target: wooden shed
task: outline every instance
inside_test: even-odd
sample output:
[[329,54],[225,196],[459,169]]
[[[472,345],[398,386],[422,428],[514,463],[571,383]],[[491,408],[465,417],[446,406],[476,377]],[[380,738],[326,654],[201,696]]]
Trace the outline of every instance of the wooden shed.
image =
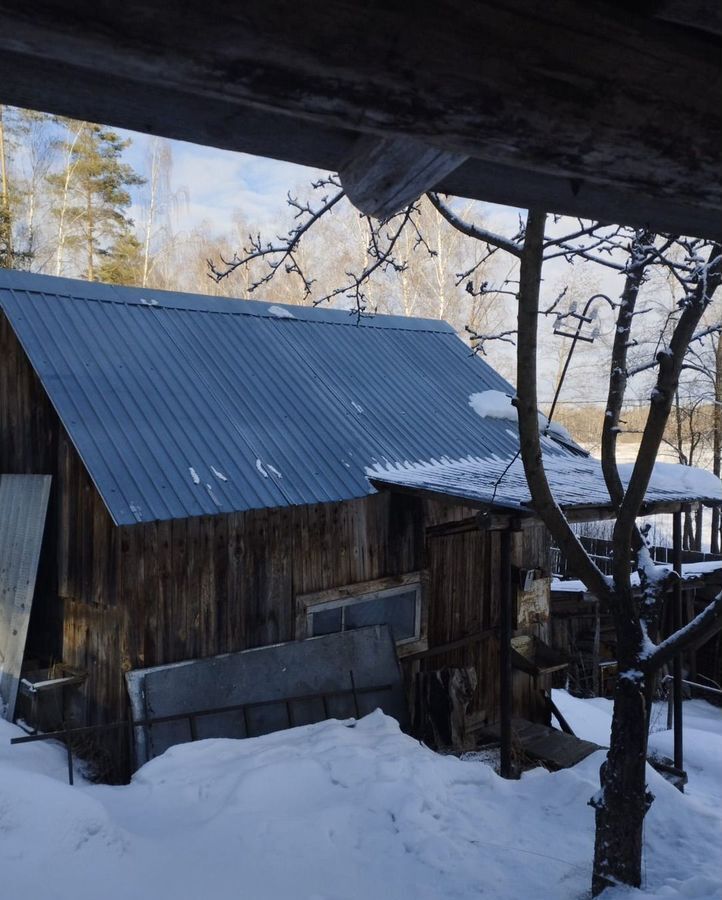
[[[25,655],[25,670],[64,666],[80,681],[66,710],[67,725],[102,725],[122,720],[128,711],[124,675],[131,670],[312,637],[371,624],[389,624],[410,687],[431,670],[473,668],[476,682],[467,712],[478,725],[501,721],[508,745],[510,716],[546,722],[544,641],[549,641],[549,541],[533,510],[519,455],[515,418],[499,412],[499,400],[514,390],[441,321],[382,316],[357,320],[346,312],[139,290],[0,270],[0,474],[51,476],[51,489]],[[551,487],[570,520],[613,515],[598,464],[553,428],[541,438]],[[698,497],[673,481],[651,479],[645,509],[674,511]],[[126,742],[120,730],[110,743],[109,760],[116,776],[128,773]]]
[[[469,404],[470,395],[489,390],[512,393],[510,385],[476,356],[444,322],[379,316],[357,322],[349,313],[105,286],[4,270],[0,277],[0,472],[50,474],[52,486],[37,586],[25,653],[27,665],[63,664],[86,675],[70,707],[73,725],[110,723],[127,715],[124,673],[131,669],[261,646],[382,620],[390,621],[406,673],[449,666],[472,666],[478,679],[470,709],[480,723],[499,718],[499,622],[504,579],[515,578],[526,632],[545,639],[548,626],[548,540],[541,525],[515,531],[505,552],[503,535],[474,519],[480,504],[457,498],[422,496],[372,486],[367,474],[407,466],[409,460],[512,457],[519,444],[514,422],[479,416]],[[532,677],[517,674],[515,714],[538,720],[547,716]],[[575,449],[544,437],[548,455],[579,459]],[[123,741],[117,740],[116,762],[125,767]],[[517,569],[503,576],[503,553]]]

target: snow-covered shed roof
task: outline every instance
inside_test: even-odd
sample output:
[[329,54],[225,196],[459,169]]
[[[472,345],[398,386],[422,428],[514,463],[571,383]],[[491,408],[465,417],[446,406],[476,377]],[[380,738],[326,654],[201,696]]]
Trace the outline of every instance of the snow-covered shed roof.
[[[509,458],[518,448],[518,430],[511,418],[478,415],[469,398],[480,392],[514,393],[509,383],[471,352],[444,321],[383,316],[357,320],[346,311],[272,304],[127,288],[0,270],[0,304],[116,524],[350,499],[374,492],[366,476],[367,467],[442,457]],[[570,451],[551,438],[543,438],[548,456],[570,458]]]
[[[531,514],[531,498],[521,459],[517,456],[490,459],[469,456],[461,459],[373,466],[367,472],[375,486],[419,493],[451,497],[482,508],[494,507],[511,514]],[[551,490],[562,508],[578,513],[581,519],[587,510],[593,519],[597,512],[611,506],[599,461],[589,457],[552,455],[544,451],[544,464]],[[651,512],[669,505],[692,502],[718,504],[722,499],[722,482],[709,471],[675,464],[656,463],[645,498],[645,512]],[[631,475],[633,464],[624,464],[619,467],[622,480],[626,483]]]

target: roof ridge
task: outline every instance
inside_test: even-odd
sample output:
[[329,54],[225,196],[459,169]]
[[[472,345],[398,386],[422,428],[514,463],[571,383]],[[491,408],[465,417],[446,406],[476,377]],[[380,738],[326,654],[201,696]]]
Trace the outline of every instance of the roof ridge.
[[[0,269],[0,293],[4,290],[32,293],[45,297],[49,294],[65,299],[182,311],[292,320],[313,324],[339,325],[349,327],[381,328],[390,330],[456,334],[455,329],[444,320],[379,313],[363,316],[357,321],[355,311],[315,305],[296,305],[282,302],[168,291],[154,288],[130,287],[14,270]],[[247,304],[246,308],[237,308]]]

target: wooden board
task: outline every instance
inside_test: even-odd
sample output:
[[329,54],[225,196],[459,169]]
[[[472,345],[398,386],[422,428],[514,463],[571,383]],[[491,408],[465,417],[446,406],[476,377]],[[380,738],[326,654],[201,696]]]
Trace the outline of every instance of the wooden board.
[[51,477],[44,475],[1,475],[0,480],[0,701],[4,708],[4,717],[9,721],[13,720],[44,530],[50,489]]
[[[598,745],[546,726],[530,722],[524,719],[514,718],[512,722],[512,739],[528,757],[537,760],[554,769],[559,769],[572,767],[593,753],[602,748]],[[495,724],[480,731],[480,740],[499,740],[500,732],[499,725]]]

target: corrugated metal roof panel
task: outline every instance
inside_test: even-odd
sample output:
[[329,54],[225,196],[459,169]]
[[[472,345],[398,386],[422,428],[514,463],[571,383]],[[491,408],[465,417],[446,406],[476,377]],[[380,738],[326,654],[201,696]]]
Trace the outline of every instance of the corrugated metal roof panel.
[[[259,508],[351,499],[373,492],[364,472],[367,466],[413,460],[473,456],[508,458],[519,446],[514,423],[478,417],[467,404],[470,393],[491,389],[512,392],[508,383],[468,349],[445,322],[378,316],[356,323],[346,311],[289,306],[287,318],[272,304],[115,287],[0,270],[0,303],[116,523],[122,524]],[[549,453],[566,453],[547,438]]]

